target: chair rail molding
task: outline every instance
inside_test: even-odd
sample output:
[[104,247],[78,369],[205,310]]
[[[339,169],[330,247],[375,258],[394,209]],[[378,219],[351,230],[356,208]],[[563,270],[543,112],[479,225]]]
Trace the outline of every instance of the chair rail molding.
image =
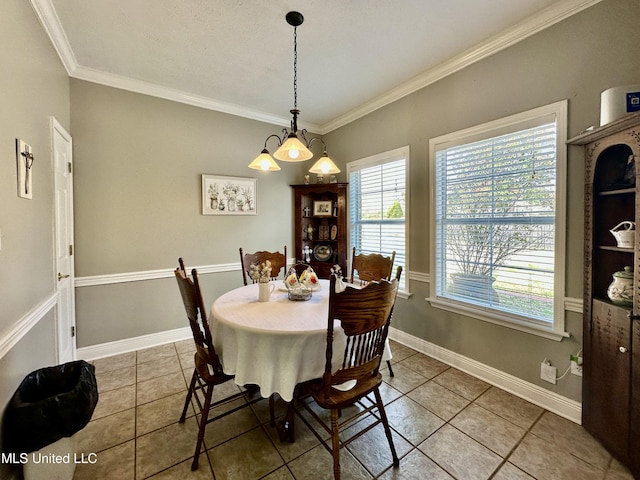
[[17,321],[14,325],[10,327],[0,335],[0,360],[48,313],[58,303],[58,293],[53,293],[38,304]]

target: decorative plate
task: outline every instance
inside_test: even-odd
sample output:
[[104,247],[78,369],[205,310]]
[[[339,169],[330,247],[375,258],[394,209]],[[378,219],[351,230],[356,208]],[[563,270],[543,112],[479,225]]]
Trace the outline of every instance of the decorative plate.
[[333,248],[329,244],[323,243],[319,243],[314,247],[313,252],[314,258],[318,261],[326,261],[330,260],[333,254]]
[[333,224],[330,231],[330,239],[332,240],[336,240],[337,236],[337,225]]

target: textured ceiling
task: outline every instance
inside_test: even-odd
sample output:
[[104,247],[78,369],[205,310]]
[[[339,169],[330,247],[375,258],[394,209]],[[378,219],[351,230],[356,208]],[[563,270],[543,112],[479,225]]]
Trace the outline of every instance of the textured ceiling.
[[298,29],[298,104],[301,126],[323,133],[396,99],[542,29],[595,3],[600,0],[125,0],[30,0],[33,5],[68,71],[70,76],[146,93],[265,121],[288,124],[293,103],[293,28],[285,22],[285,14],[292,9],[300,11],[306,20]]

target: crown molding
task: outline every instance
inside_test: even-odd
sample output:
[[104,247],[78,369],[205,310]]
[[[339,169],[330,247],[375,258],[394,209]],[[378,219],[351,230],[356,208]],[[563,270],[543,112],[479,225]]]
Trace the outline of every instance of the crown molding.
[[[500,51],[602,1],[603,0],[566,0],[555,3],[528,19],[449,60],[421,74],[325,124],[319,125],[301,122],[299,127],[323,135],[358,119],[454,73],[474,63]],[[70,77],[121,89],[263,122],[288,127],[291,118],[278,116],[230,103],[224,102],[159,85],[80,66],[74,55],[51,0],[29,0]]]
[[568,0],[563,2],[557,2],[537,14],[491,38],[486,41],[435,67],[422,73],[393,89],[386,92],[322,126],[320,131],[323,135],[360,118],[463,69],[468,66],[505,49],[549,27],[598,3],[603,0]]

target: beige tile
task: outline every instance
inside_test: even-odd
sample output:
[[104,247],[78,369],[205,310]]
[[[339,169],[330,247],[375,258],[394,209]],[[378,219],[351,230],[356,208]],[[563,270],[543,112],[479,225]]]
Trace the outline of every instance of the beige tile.
[[181,367],[176,355],[172,356],[164,357],[145,363],[138,363],[137,368],[137,381],[141,382],[180,371],[181,371]]
[[392,365],[416,354],[416,350],[413,349],[393,340],[389,340],[389,345],[392,353],[392,357],[391,361]]
[[115,390],[111,390],[106,392],[100,393],[98,403],[93,413],[92,420],[100,418],[135,407],[135,393],[136,389],[135,385],[131,385]]
[[[384,427],[380,424],[375,427],[349,444],[347,448],[355,458],[357,458],[374,477],[376,477],[393,465],[393,459],[388,441],[384,431]],[[410,452],[414,447],[392,429],[392,436],[397,455],[399,458]],[[345,430],[345,436],[351,436],[357,431],[363,428],[360,422],[352,428]]]
[[136,352],[129,352],[124,354],[107,357],[95,360],[92,362],[95,367],[97,375],[113,370],[122,369],[120,368],[136,366]]
[[[333,480],[333,460],[331,455],[323,446],[319,445],[303,455],[292,461],[288,465],[296,480]],[[373,478],[366,470],[351,454],[348,450],[342,449],[340,453],[341,478],[352,480],[369,480]]]
[[194,471],[191,470],[192,458],[189,459],[150,477],[147,477],[151,480],[181,480],[185,479],[190,480],[212,480],[214,479],[211,467],[206,452],[202,452],[199,457],[199,462],[198,469]]
[[382,398],[382,400],[385,405],[399,398],[403,395],[402,393],[385,382],[382,382],[379,388],[380,393]]
[[121,368],[114,370],[96,372],[96,379],[99,393],[101,393],[121,388],[122,387],[136,384],[136,370],[134,365],[129,367]]
[[[139,406],[136,410],[136,435],[140,436],[171,424],[178,422],[181,415],[186,397],[186,392],[181,392]],[[189,405],[187,412],[187,418],[191,417],[195,415],[192,405]]]
[[594,465],[603,470],[606,469],[609,464],[611,456],[583,427],[557,415],[550,412],[545,412],[540,419],[531,430],[532,433],[548,442],[552,442],[559,449],[567,452],[585,461]]
[[434,378],[435,382],[464,397],[470,400],[474,400],[487,390],[490,386],[489,384],[483,381],[454,368],[450,368]]
[[85,463],[77,464],[73,480],[134,480],[135,462],[135,442],[132,440],[108,449],[96,454],[96,463]]
[[145,478],[173,466],[191,459],[194,453],[197,437],[198,428],[194,416],[186,420],[184,424],[175,423],[137,438],[136,443],[136,479]]
[[437,415],[444,420],[448,421],[468,405],[470,401],[461,396],[456,394],[444,387],[432,381],[430,381],[409,392],[407,396]]
[[415,446],[419,444],[423,441],[444,424],[444,421],[414,401],[407,397],[403,397],[389,404],[385,408],[389,422],[394,429]]
[[450,368],[448,365],[421,353],[419,353],[401,362],[401,365],[405,366],[410,369],[419,373],[428,379],[430,379]]
[[536,479],[573,480],[577,479],[586,480],[604,479],[604,470],[596,467],[574,456],[565,448],[561,448],[556,444],[531,434],[527,434],[524,439],[509,458],[510,462]]
[[427,381],[427,378],[412,370],[402,365],[402,363],[398,363],[393,366],[395,377],[390,377],[387,370],[383,370],[383,380],[389,385],[402,393],[406,393]]
[[189,369],[193,370],[195,363],[194,357],[195,353],[194,351],[190,351],[186,352],[178,352],[178,359],[180,363],[182,369]]
[[294,480],[294,478],[289,470],[285,465],[267,476],[263,477],[263,480]]
[[141,405],[179,392],[184,392],[186,396],[187,386],[183,375],[181,371],[142,382],[137,383],[137,405]]
[[541,416],[544,411],[542,408],[496,387],[492,387],[475,400],[475,403],[499,415],[509,421],[523,428],[528,429]]
[[133,439],[135,435],[135,409],[130,409],[112,415],[91,421],[86,427],[77,433],[78,451],[82,453],[97,453],[117,445]]
[[259,427],[207,451],[211,462],[216,480],[233,480],[238,479],[249,480],[258,479],[282,466],[284,462],[262,428]]
[[500,457],[450,425],[445,425],[419,446],[420,450],[458,480],[484,480],[489,478],[502,462]]
[[[243,434],[261,425],[258,419],[250,408],[244,408],[212,422],[207,425],[205,432],[205,443],[208,449],[214,447],[235,437]],[[210,419],[215,417],[220,412],[213,410],[209,417]],[[237,400],[236,405],[242,404],[243,400]],[[199,413],[196,418],[200,421]]]
[[183,353],[190,352],[193,354],[195,351],[195,346],[193,338],[188,339],[177,342],[174,342],[174,345],[178,354]]
[[406,457],[400,459],[400,468],[389,468],[383,475],[379,477],[382,480],[456,480],[425,455],[417,449],[413,449]]
[[481,444],[490,449],[504,458],[509,454],[526,433],[526,430],[481,407],[472,404],[466,408],[451,420],[450,424],[454,426]]
[[526,473],[516,467],[512,464],[507,462],[502,466],[494,476],[491,480],[536,480]]
[[164,358],[173,356],[177,356],[177,351],[175,345],[172,343],[137,351],[137,364],[145,363],[158,360]]

